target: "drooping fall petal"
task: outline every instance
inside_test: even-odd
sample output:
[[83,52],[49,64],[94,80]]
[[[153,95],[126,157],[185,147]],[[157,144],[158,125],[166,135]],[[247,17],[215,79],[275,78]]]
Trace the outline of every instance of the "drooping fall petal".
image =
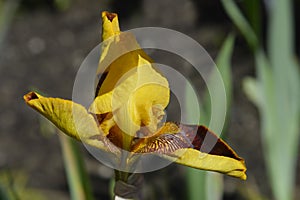
[[[214,171],[222,173],[231,176],[239,178],[246,180],[247,177],[245,173],[246,172],[246,168],[243,160],[237,160],[233,158],[223,156],[219,156],[201,152],[191,148],[186,148],[188,149],[180,149],[174,152],[171,157],[165,156],[168,157],[167,159],[173,160],[177,163],[180,164],[199,169],[203,170]],[[174,160],[174,157],[172,156],[179,157]]]
[[166,123],[157,134],[142,139],[133,147],[132,151],[138,153],[155,153],[160,155],[177,163],[199,169],[220,172],[225,174],[243,179],[246,179],[246,169],[244,160],[235,153],[233,149],[204,126],[182,125],[177,125],[173,123]]
[[36,110],[51,121],[55,125],[61,130],[68,135],[78,140],[81,140],[86,143],[101,149],[117,153],[119,150],[109,143],[107,139],[103,137],[101,132],[99,130],[96,122],[94,117],[90,114],[87,111],[84,107],[79,104],[75,103],[71,101],[58,98],[47,98],[34,92],[30,92],[24,96],[24,100],[28,105]]

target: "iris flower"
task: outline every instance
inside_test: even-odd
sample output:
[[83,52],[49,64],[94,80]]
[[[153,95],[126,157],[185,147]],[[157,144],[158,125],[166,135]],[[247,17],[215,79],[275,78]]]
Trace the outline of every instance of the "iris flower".
[[[237,155],[233,149],[205,126],[179,124],[172,122],[162,122],[163,117],[170,98],[170,90],[167,79],[156,69],[151,59],[139,46],[132,34],[120,32],[117,14],[102,12],[102,39],[104,43],[97,73],[102,75],[95,90],[95,98],[88,109],[81,105],[70,100],[49,97],[45,97],[35,92],[30,92],[24,96],[25,103],[48,119],[67,135],[110,154],[114,160],[121,160],[123,150],[127,151],[125,163],[129,167],[133,167],[138,160],[135,155],[152,154],[180,164],[199,169],[219,172],[242,179],[246,179],[246,167],[243,159]],[[211,147],[204,142],[204,137],[215,141],[215,145]],[[115,58],[121,52],[127,52]],[[127,51],[130,47],[134,51]],[[106,64],[108,68],[103,68]]]

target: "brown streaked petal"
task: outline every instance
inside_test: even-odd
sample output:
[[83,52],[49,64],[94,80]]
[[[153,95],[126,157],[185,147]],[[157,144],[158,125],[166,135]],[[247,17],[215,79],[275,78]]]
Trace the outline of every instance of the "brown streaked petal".
[[243,179],[247,179],[245,174],[246,168],[243,159],[238,156],[231,147],[207,128],[203,126],[191,125],[185,125],[181,124],[176,126],[180,129],[175,133],[167,130],[174,130],[174,123],[166,123],[160,130],[166,130],[166,132],[158,131],[158,133],[150,137],[141,139],[133,146],[132,151],[136,153],[156,153],[173,161],[191,167],[200,169],[220,172],[225,174]]
[[204,153],[208,153],[214,155],[224,156],[233,158],[238,160],[242,160],[230,146],[216,135],[216,134],[211,131],[206,127],[202,125],[198,126],[199,125],[185,125],[181,124],[180,127],[181,133],[190,141],[192,141],[192,146],[191,148],[198,150]]
[[153,153],[168,154],[173,152],[179,149],[186,148],[190,147],[192,145],[191,142],[190,143],[188,139],[183,138],[181,134],[165,134],[159,136],[155,138],[144,139],[140,140],[144,142],[143,143],[141,147],[141,142],[138,142],[133,148],[133,152],[138,153]]
[[[133,148],[133,151],[137,153],[147,153],[154,152],[167,154],[183,148],[192,148],[200,151],[204,153],[208,153],[214,155],[224,156],[233,158],[238,160],[242,160],[223,140],[217,137],[214,133],[204,126],[192,125],[185,125],[181,124],[176,126],[178,127],[177,133],[174,133],[175,128],[174,127],[175,123],[167,123],[157,132],[160,134],[145,138],[141,139]],[[171,132],[172,128],[174,130]],[[161,131],[166,131],[164,133]]]

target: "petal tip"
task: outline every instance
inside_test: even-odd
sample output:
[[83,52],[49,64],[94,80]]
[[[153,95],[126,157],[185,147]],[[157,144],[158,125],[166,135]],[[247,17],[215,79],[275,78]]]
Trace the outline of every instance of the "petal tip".
[[236,177],[240,178],[240,179],[245,181],[247,178],[247,174],[246,173],[247,169],[245,164],[243,160],[243,167],[244,168],[240,169],[240,175]]
[[117,17],[117,14],[115,13],[111,13],[107,11],[103,11],[102,13],[102,17],[106,17],[110,22],[114,21],[112,20]]
[[25,95],[23,97],[26,103],[34,99],[38,99],[38,95],[34,92],[30,92]]
[[118,20],[118,16],[116,13],[112,13],[105,11],[103,11],[102,14],[102,40],[104,41],[113,36],[119,35],[120,33],[119,23]]
[[241,178],[241,179],[245,181],[247,179],[247,175],[245,174],[239,178]]

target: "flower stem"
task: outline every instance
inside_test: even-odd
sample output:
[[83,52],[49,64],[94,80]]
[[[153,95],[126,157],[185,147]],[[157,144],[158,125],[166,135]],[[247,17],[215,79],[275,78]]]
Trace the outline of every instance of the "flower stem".
[[115,181],[119,181],[120,180],[126,183],[127,183],[128,179],[128,177],[130,174],[131,173],[121,171],[115,170]]
[[120,171],[119,170],[115,170],[115,178],[114,195],[114,199],[122,199],[135,200],[140,199],[140,193],[143,180],[143,176],[142,174],[138,174]]

